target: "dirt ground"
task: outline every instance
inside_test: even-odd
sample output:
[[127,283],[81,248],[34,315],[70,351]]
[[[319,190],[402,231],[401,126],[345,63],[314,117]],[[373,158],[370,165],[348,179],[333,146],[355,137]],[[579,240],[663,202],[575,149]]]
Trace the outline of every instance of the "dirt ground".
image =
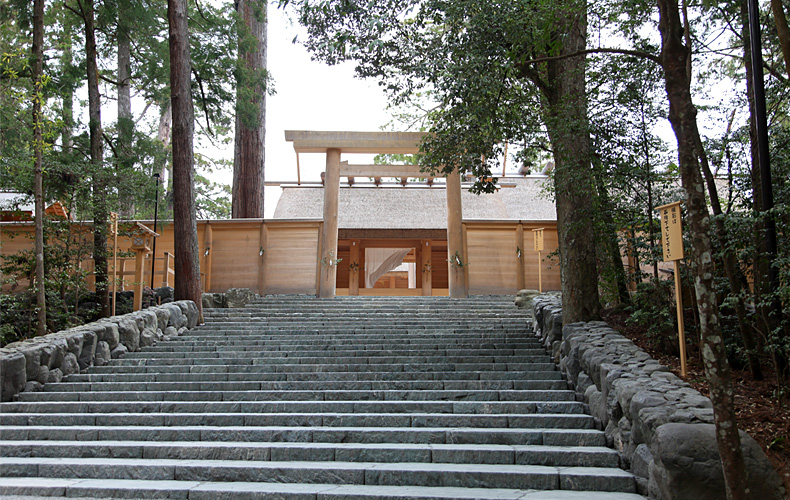
[[[764,363],[763,368],[766,372],[765,380],[755,381],[748,370],[733,370],[733,378],[736,389],[736,407],[739,428],[751,435],[763,448],[784,482],[786,491],[790,492],[790,394],[782,394],[776,380],[774,373],[769,371],[769,367]],[[680,377],[681,372],[679,356],[659,352],[654,348],[640,329],[626,324],[627,314],[613,311],[605,311],[604,318],[610,325],[645,350]],[[708,396],[708,389],[701,361],[695,350],[691,349],[688,355],[688,376],[685,380],[704,395]]]

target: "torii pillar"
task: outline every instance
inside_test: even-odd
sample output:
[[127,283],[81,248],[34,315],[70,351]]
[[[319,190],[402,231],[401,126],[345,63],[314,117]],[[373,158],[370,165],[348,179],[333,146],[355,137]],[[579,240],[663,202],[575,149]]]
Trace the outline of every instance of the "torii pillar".
[[465,274],[466,258],[464,251],[463,236],[461,190],[461,173],[453,172],[446,177],[447,215],[448,222],[447,227],[449,286],[449,294],[451,298],[462,298],[467,297]]
[[335,298],[336,288],[337,255],[338,239],[338,204],[340,177],[340,162],[341,150],[337,148],[326,149],[326,172],[324,184],[323,227],[322,232],[321,253],[320,257],[321,265],[321,271],[319,283],[319,298]]

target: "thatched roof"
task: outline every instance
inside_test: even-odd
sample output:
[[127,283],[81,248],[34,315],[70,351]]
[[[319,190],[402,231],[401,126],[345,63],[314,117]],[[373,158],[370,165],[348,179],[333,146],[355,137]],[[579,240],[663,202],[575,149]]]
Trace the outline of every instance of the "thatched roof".
[[[446,191],[442,188],[382,187],[350,187],[341,185],[339,193],[339,219],[338,224],[340,229],[439,229],[447,227]],[[516,221],[556,221],[556,213],[553,201],[547,198],[543,186],[549,179],[544,176],[527,176],[529,177],[502,180],[503,184],[515,184],[514,187],[504,187],[494,194],[475,195],[466,191],[462,191],[463,220]],[[299,187],[284,187],[274,214],[274,219],[321,219],[323,210],[323,187]]]

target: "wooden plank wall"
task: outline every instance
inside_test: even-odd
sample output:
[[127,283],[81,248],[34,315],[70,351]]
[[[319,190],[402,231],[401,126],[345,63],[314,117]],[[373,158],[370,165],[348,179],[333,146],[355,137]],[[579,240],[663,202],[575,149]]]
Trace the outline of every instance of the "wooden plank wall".
[[[258,219],[243,221],[198,221],[198,233],[202,282],[209,285],[208,291],[221,292],[233,287],[245,287],[271,294],[316,293],[316,276],[318,269],[318,251],[321,221],[265,221]],[[538,289],[538,257],[534,249],[534,229],[544,227],[544,251],[541,259],[543,291],[560,290],[559,264],[547,255],[557,249],[557,236],[555,223],[469,222],[465,222],[469,294],[514,294],[520,286],[519,269],[523,268],[523,287]],[[0,225],[0,254],[9,255],[33,247],[33,241],[25,233],[32,235],[33,225]],[[430,257],[432,266],[432,285],[434,289],[446,289],[448,285],[447,242],[434,240]],[[174,253],[172,221],[158,227],[161,236],[157,239],[155,286],[161,286],[165,252]],[[338,288],[347,288],[349,256],[347,243],[337,255],[343,259],[338,268]],[[119,251],[128,251],[131,245],[129,238],[119,238]],[[144,284],[150,285],[150,258],[145,261]],[[132,283],[133,265],[126,263],[127,285]],[[91,262],[84,262],[82,268],[91,269]],[[522,250],[521,264],[518,259],[517,248]],[[22,234],[12,238],[11,231]],[[3,292],[12,291],[5,285]]]
[[265,293],[272,294],[316,293],[316,282],[320,228],[320,223],[316,222],[298,223],[267,223],[267,245],[264,258],[264,273]]
[[[558,245],[556,227],[555,223],[520,223],[521,231],[517,230],[520,224],[508,223],[476,222],[464,222],[467,235],[468,286],[470,294],[512,294],[518,291],[519,285],[518,275],[520,266],[517,249],[520,249],[524,275],[523,286],[529,289],[538,289],[538,266],[542,267],[542,287],[543,291],[560,290],[561,285],[558,262],[546,256],[556,250]],[[541,254],[540,265],[538,261],[538,254],[534,250],[534,234],[532,229],[544,228],[544,250]]]
[[513,225],[482,226],[475,224],[467,224],[467,248],[468,282],[469,294],[474,295],[500,294],[505,293],[511,294],[517,292],[517,277],[519,269],[517,250],[516,230]]

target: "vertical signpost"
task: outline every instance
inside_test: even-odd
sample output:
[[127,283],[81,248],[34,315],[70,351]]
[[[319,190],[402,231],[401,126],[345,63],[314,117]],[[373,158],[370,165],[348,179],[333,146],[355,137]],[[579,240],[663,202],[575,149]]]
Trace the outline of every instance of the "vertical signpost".
[[534,241],[534,249],[538,254],[538,268],[539,288],[539,292],[543,293],[542,292],[542,280],[541,257],[541,252],[544,250],[543,235],[544,228],[537,229],[533,229]]
[[664,262],[674,261],[674,268],[675,290],[681,364],[681,376],[686,377],[687,371],[682,299],[680,280],[680,260],[684,258],[684,253],[682,237],[681,212],[681,201],[655,208],[660,212],[663,253]]

